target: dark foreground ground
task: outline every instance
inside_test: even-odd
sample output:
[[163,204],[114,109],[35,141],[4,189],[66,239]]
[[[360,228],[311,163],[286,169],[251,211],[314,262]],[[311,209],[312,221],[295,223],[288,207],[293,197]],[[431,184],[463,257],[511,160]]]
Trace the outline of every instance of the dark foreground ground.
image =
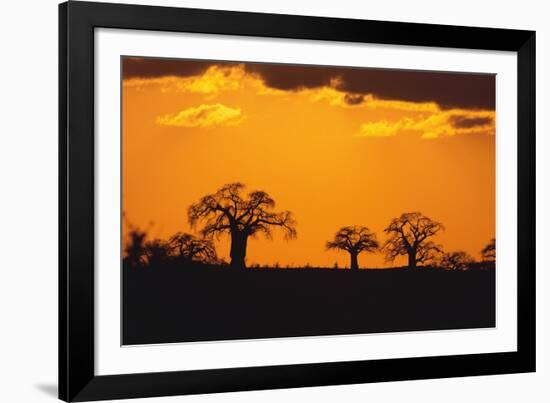
[[163,267],[159,268],[124,269],[123,284],[123,344],[139,344],[198,341],[326,335],[493,327],[495,323],[495,274],[493,270],[460,272],[420,269],[412,272],[404,269],[351,271],[324,269],[249,269],[243,272],[236,272],[224,267]]

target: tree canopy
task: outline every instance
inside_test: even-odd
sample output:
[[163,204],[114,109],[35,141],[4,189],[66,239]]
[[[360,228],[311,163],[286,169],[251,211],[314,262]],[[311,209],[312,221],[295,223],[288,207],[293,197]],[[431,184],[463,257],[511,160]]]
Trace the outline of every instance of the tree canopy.
[[482,258],[484,261],[493,262],[496,260],[496,242],[495,238],[492,238],[489,242],[481,251]]
[[389,235],[383,247],[388,261],[393,261],[399,256],[408,256],[408,268],[415,268],[418,263],[425,264],[435,259],[437,255],[441,253],[442,249],[440,245],[438,245],[429,239],[445,228],[440,222],[435,221],[419,212],[411,212],[409,213],[403,213],[399,218],[394,218],[384,231]]
[[198,238],[191,234],[179,232],[171,237],[168,242],[173,253],[186,260],[193,261],[208,262],[213,263],[218,260],[214,244],[211,239]]
[[454,251],[456,252],[445,253],[442,257],[440,261],[440,265],[443,269],[448,270],[467,270],[472,263],[474,262],[474,258],[470,256],[470,255],[463,251]]
[[272,230],[277,227],[282,230],[286,239],[292,239],[296,237],[296,221],[290,211],[275,212],[275,201],[264,191],[252,191],[243,196],[245,185],[241,183],[233,183],[225,185],[214,193],[204,196],[197,202],[191,205],[188,210],[188,221],[194,227],[201,223],[204,225],[200,231],[204,237],[218,236],[222,234],[229,234],[231,238],[231,266],[237,268],[244,268],[248,238],[262,234],[268,238],[272,238]]
[[335,235],[333,240],[326,242],[326,249],[335,249],[347,251],[350,255],[350,269],[355,270],[359,269],[358,262],[358,255],[362,252],[374,252],[379,248],[379,244],[374,233],[370,231],[368,227],[360,226],[347,226],[339,229]]

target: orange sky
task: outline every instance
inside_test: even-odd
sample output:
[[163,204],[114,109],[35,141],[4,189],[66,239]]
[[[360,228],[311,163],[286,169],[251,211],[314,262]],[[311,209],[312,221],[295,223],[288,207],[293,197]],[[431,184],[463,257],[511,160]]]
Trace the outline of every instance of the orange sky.
[[[278,210],[291,210],[298,223],[296,240],[284,241],[281,233],[275,229],[273,240],[253,239],[249,241],[247,263],[331,266],[336,262],[342,267],[349,265],[349,255],[325,250],[324,245],[341,226],[364,225],[376,232],[380,241],[385,241],[384,229],[392,218],[404,212],[418,211],[445,224],[446,230],[434,239],[448,251],[463,250],[479,259],[479,251],[495,234],[495,144],[494,107],[469,103],[463,88],[468,76],[448,74],[440,98],[433,88],[422,97],[422,85],[405,96],[389,95],[380,82],[372,92],[351,93],[345,71],[318,82],[299,82],[270,84],[272,78],[243,64],[205,65],[195,69],[192,61],[171,61],[170,69],[124,73],[122,114],[123,120],[123,209],[130,223],[148,231],[151,237],[166,238],[178,231],[193,232],[186,219],[187,206],[227,183],[244,182],[249,190],[265,190],[276,200]],[[389,267],[382,254],[361,254],[359,260],[360,267]],[[216,245],[220,256],[228,260],[228,238],[222,238]],[[307,67],[303,76],[308,79],[308,69],[317,74],[322,67]],[[460,93],[455,106],[451,92],[455,87]],[[287,67],[284,78],[294,78],[292,67]],[[134,59],[127,59],[123,69],[131,69]],[[477,85],[471,88],[474,102],[477,90],[484,97]],[[360,71],[354,70],[355,80],[362,84]],[[391,84],[392,72],[384,72],[384,78]],[[149,66],[155,68],[155,60],[149,60]],[[424,76],[420,82],[429,82],[429,76]],[[460,81],[453,87],[453,75]]]

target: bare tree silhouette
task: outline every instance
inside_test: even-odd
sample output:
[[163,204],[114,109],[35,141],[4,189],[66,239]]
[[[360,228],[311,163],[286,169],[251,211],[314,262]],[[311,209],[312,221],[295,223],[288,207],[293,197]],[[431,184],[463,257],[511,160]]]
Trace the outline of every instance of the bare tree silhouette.
[[492,238],[486,246],[481,250],[481,254],[483,261],[490,262],[495,262],[496,260],[496,239]]
[[369,228],[362,226],[346,226],[339,229],[335,235],[333,240],[326,243],[326,249],[335,249],[347,251],[350,255],[350,270],[359,270],[358,259],[358,255],[362,252],[374,252],[379,248],[379,244],[374,233],[369,230]]
[[191,234],[179,232],[171,237],[168,242],[174,254],[188,261],[197,261],[207,263],[214,263],[218,261],[216,251],[212,240],[208,239],[198,238]]
[[454,252],[446,253],[441,257],[440,265],[443,269],[448,270],[467,270],[472,263],[474,263],[474,259],[470,255],[463,251],[456,251]]
[[201,233],[204,237],[217,236],[227,233],[231,239],[230,255],[231,259],[230,265],[234,268],[242,269],[246,267],[245,263],[248,238],[262,233],[268,238],[272,238],[272,227],[280,227],[284,232],[286,239],[292,239],[296,237],[295,221],[290,211],[276,212],[271,211],[275,208],[275,202],[265,191],[251,191],[245,198],[241,194],[246,185],[239,183],[231,183],[224,186],[214,193],[203,197],[196,203],[192,204],[188,210],[188,221],[194,227],[200,222],[204,223]]
[[387,260],[392,261],[399,256],[408,256],[408,268],[412,269],[416,268],[417,264],[425,264],[435,259],[442,251],[440,246],[428,239],[445,228],[442,224],[427,217],[418,212],[403,213],[400,217],[393,219],[388,227],[384,230],[389,236],[384,245]]

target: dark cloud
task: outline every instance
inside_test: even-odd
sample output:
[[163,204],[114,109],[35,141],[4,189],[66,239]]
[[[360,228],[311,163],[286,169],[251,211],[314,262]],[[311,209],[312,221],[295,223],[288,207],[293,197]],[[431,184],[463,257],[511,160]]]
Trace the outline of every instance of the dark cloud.
[[124,79],[133,78],[152,78],[164,76],[175,76],[184,77],[196,75],[203,73],[206,69],[214,64],[221,65],[234,65],[238,63],[214,63],[211,61],[190,61],[178,59],[144,58],[128,57],[124,57],[122,61],[122,75]]
[[259,74],[263,79],[265,84],[272,88],[283,90],[295,90],[320,87],[330,85],[331,79],[337,76],[332,68],[322,68],[313,66],[297,65],[269,64],[262,64],[250,63],[246,65],[246,70],[250,72]]
[[359,96],[370,94],[378,98],[389,100],[397,100],[415,102],[437,102],[443,109],[458,108],[481,109],[495,109],[495,75],[436,72],[382,69],[350,68],[264,64],[247,64],[247,70],[259,73],[268,86],[279,89],[290,90],[319,87],[330,84],[332,79],[339,78],[338,89],[354,95],[349,95],[350,104],[358,104]]
[[446,73],[394,70],[380,70],[374,69],[362,70],[356,69],[347,71],[343,76],[342,89],[351,92],[372,94],[378,98],[416,102],[435,102],[443,109],[457,108],[480,109],[495,109],[495,78],[491,75],[452,73]]
[[363,103],[364,99],[364,95],[360,94],[349,94],[349,93],[344,96],[344,100],[347,104],[352,105],[357,105]]
[[493,119],[490,117],[475,117],[461,116],[457,115],[455,116],[451,116],[449,120],[452,125],[456,128],[466,129],[480,126],[484,126],[492,123]]
[[[495,76],[490,74],[478,74],[359,68],[313,66],[280,64],[245,63],[246,70],[260,75],[268,87],[283,90],[295,90],[320,87],[329,85],[337,78],[338,89],[347,93],[346,102],[354,105],[363,101],[365,95],[370,94],[380,99],[416,102],[434,102],[444,109],[456,108],[477,109],[495,109]],[[170,75],[185,76],[200,74],[213,64],[225,66],[236,65],[240,62],[223,62],[146,58],[135,58],[125,57],[123,61],[123,78],[139,77],[148,78]]]

